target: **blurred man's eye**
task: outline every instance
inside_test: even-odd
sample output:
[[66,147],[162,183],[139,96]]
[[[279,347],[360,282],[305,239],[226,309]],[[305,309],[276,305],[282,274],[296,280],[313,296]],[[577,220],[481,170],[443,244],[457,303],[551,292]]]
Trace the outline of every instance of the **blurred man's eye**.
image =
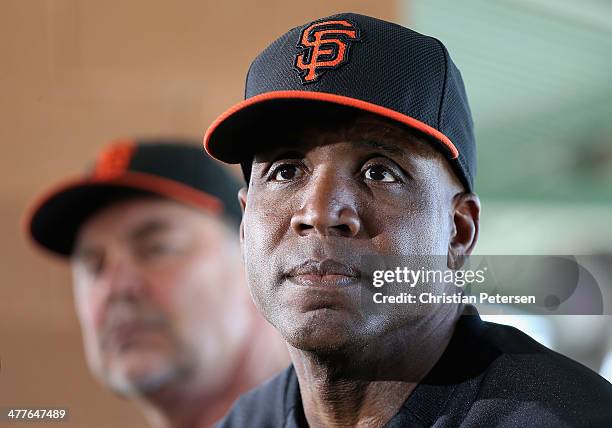
[[147,257],[159,256],[168,254],[173,252],[174,247],[170,244],[166,242],[152,242],[142,245],[140,251],[141,255]]
[[85,273],[90,276],[95,277],[99,276],[102,272],[104,268],[104,256],[100,255],[98,256],[92,256],[84,257],[80,259],[79,264]]
[[380,165],[373,165],[366,168],[364,172],[364,178],[368,180],[380,182],[396,182],[398,181],[392,173],[386,168]]

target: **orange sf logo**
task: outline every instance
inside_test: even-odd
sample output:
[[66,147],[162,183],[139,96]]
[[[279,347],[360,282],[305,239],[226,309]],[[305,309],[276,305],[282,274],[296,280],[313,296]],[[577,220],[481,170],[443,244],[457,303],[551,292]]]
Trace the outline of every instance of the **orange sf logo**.
[[108,180],[113,179],[123,174],[128,168],[133,155],[135,151],[134,143],[130,140],[118,140],[100,154],[95,168],[93,176],[98,179]]
[[354,24],[347,20],[329,20],[312,23],[302,31],[298,47],[304,50],[296,55],[295,66],[304,84],[316,82],[326,70],[335,69],[346,63],[348,58],[350,42],[360,42],[359,31]]

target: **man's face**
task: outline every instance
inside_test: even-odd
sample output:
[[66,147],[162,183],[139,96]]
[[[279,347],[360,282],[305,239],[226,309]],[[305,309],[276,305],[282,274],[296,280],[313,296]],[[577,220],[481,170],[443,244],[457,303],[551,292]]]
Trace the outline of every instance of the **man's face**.
[[363,345],[423,318],[436,318],[436,313],[412,313],[410,309],[395,311],[379,316],[365,312],[360,307],[361,256],[447,255],[455,230],[453,219],[453,200],[462,188],[443,156],[429,144],[419,141],[403,128],[371,115],[362,115],[341,123],[313,125],[283,136],[290,146],[281,143],[255,156],[248,192],[240,197],[246,211],[243,220],[243,248],[249,285],[258,308],[292,346],[303,350],[330,351]]
[[123,394],[150,393],[174,382],[199,381],[202,377],[213,392],[226,378],[245,334],[248,314],[248,294],[240,290],[242,284],[235,236],[217,218],[169,200],[149,198],[136,198],[114,204],[99,212],[81,226],[72,260],[76,309],[81,323],[87,358],[92,371],[118,392]]

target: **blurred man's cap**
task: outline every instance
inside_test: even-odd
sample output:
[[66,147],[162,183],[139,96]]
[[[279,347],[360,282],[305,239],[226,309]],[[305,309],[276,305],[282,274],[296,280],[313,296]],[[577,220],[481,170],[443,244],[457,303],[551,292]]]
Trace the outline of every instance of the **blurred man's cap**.
[[472,191],[476,169],[476,152],[471,114],[461,75],[443,44],[438,40],[393,23],[358,14],[344,13],[317,20],[291,30],[272,43],[253,61],[247,74],[245,100],[226,111],[209,127],[204,138],[204,144],[210,156],[228,163],[242,163],[243,171],[255,152],[270,141],[280,129],[301,126],[319,117],[332,118],[340,110],[338,106],[372,113],[398,122],[418,131],[444,153],[466,188]]
[[57,184],[37,198],[26,220],[27,231],[36,243],[61,256],[70,256],[79,227],[93,214],[109,204],[135,196],[156,195],[183,203],[224,218],[236,224],[240,222],[241,214],[237,201],[238,181],[220,164],[204,155],[200,144],[193,142],[170,140],[158,140],[140,141],[123,140],[113,142],[100,153],[93,167],[80,177]]

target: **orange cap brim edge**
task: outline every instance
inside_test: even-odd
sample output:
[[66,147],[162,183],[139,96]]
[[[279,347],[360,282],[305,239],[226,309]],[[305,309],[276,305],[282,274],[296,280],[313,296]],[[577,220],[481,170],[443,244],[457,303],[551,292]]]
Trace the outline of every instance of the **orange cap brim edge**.
[[129,171],[114,179],[101,179],[84,177],[79,177],[62,181],[41,194],[29,205],[25,214],[22,218],[21,230],[36,246],[45,250],[54,255],[65,258],[65,254],[60,254],[42,243],[33,235],[31,227],[34,218],[42,207],[60,194],[79,187],[101,185],[122,187],[146,191],[201,209],[213,215],[220,215],[224,209],[223,203],[217,197],[190,187],[179,182],[151,174]]
[[204,147],[207,153],[213,158],[223,162],[229,163],[216,154],[210,147],[213,134],[220,125],[234,115],[242,110],[251,106],[269,101],[285,99],[308,100],[320,101],[338,105],[343,105],[379,115],[399,122],[422,132],[434,138],[442,144],[450,151],[451,159],[456,159],[459,155],[459,151],[449,138],[441,132],[434,128],[416,119],[391,109],[358,99],[353,98],[330,93],[293,90],[286,91],[274,91],[260,94],[245,100],[231,107],[219,116],[209,127],[205,133],[203,140]]

